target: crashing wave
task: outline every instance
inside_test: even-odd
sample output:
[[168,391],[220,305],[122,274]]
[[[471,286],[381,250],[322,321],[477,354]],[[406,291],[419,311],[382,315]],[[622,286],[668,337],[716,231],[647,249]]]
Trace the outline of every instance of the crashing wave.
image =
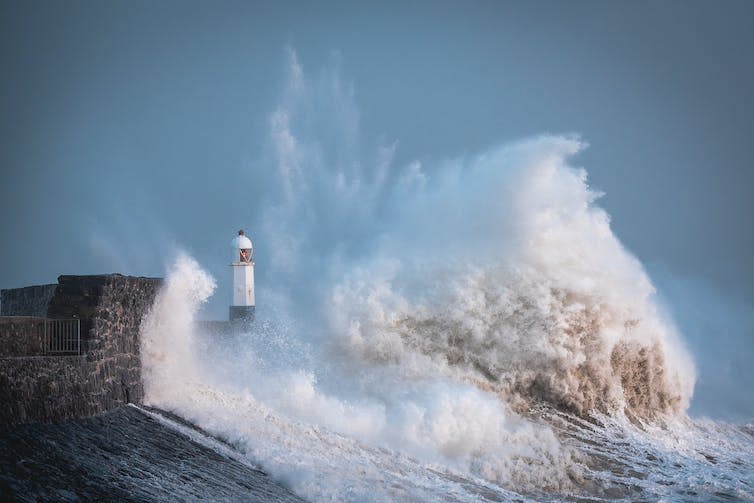
[[[626,251],[611,231],[607,214],[593,203],[599,196],[588,188],[584,171],[568,166],[567,159],[582,147],[578,141],[555,137],[532,140],[486,154],[464,167],[464,179],[483,179],[488,188],[470,202],[472,215],[480,213],[478,207],[495,208],[501,213],[487,216],[505,231],[472,237],[473,248],[462,249],[457,255],[476,259],[449,264],[436,259],[418,260],[392,258],[391,267],[385,267],[384,256],[341,281],[332,298],[334,331],[341,334],[345,350],[373,363],[404,362],[422,354],[443,371],[497,393],[516,408],[523,409],[539,401],[584,416],[592,411],[648,419],[686,411],[694,384],[693,365],[674,328],[658,309],[653,288],[640,263]],[[443,227],[436,232],[463,234],[463,230]],[[428,218],[440,208],[426,207]],[[441,193],[451,188],[433,187]]]

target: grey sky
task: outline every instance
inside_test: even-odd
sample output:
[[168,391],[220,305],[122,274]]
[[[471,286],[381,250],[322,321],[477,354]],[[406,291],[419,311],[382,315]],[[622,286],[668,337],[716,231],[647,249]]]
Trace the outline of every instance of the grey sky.
[[[577,133],[592,146],[576,159],[589,171],[591,185],[607,193],[600,203],[612,215],[614,232],[647,266],[674,309],[699,310],[680,301],[683,291],[673,286],[676,277],[727,296],[740,306],[737,325],[710,329],[735,334],[735,348],[753,355],[754,262],[751,252],[754,238],[752,190],[754,186],[754,5],[750,2],[381,2],[368,6],[356,3],[202,2],[4,2],[0,5],[0,212],[0,289],[55,281],[57,274],[115,272],[160,276],[173,246],[186,248],[221,279],[225,273],[226,245],[238,226],[250,226],[263,194],[264,179],[274,167],[264,165],[262,151],[268,123],[284,84],[285,47],[294,47],[303,66],[312,71],[337,64],[347,85],[353,85],[363,138],[397,141],[396,163],[442,158],[476,152],[492,144],[542,133]],[[256,243],[263,257],[265,243]]]

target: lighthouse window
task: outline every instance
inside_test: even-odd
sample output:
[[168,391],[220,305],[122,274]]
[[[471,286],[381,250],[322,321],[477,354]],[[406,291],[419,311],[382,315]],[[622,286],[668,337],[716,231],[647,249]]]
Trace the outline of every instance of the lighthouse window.
[[239,260],[242,262],[250,262],[251,258],[251,250],[249,249],[241,249],[240,252]]

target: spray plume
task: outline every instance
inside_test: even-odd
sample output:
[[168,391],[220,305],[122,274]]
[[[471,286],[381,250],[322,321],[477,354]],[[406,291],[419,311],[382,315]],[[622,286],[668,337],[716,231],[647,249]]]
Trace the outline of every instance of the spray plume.
[[[375,448],[387,447],[492,482],[549,490],[565,489],[581,478],[577,454],[561,444],[549,427],[526,417],[526,411],[541,404],[583,416],[595,412],[646,420],[683,414],[695,383],[693,366],[671,322],[656,307],[653,288],[640,263],[625,250],[610,228],[608,215],[595,204],[600,195],[588,187],[585,171],[568,163],[585,145],[574,137],[545,136],[491,148],[475,156],[398,166],[392,162],[396,144],[367,148],[360,142],[353,94],[334,69],[309,82],[294,52],[289,52],[289,83],[282,104],[270,115],[270,156],[278,167],[257,237],[270,251],[267,298],[276,304],[261,309],[256,331],[197,351],[200,337],[192,320],[199,305],[211,294],[215,282],[190,258],[180,256],[142,329],[142,352],[148,401],[175,411],[240,444],[255,443],[250,452],[304,494],[320,499],[354,497],[341,492],[353,461],[346,452],[330,453],[331,442],[344,444],[341,435]],[[266,438],[295,435],[301,466],[290,467]],[[325,440],[302,441],[303,430]],[[338,466],[330,472],[321,466],[324,458]],[[390,495],[366,493],[367,500]]]

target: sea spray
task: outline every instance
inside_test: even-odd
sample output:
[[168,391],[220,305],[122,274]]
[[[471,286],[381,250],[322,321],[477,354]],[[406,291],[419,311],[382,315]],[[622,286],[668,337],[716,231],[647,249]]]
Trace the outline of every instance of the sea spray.
[[[348,354],[376,364],[423,365],[428,373],[438,372],[481,385],[524,408],[542,401],[583,415],[592,411],[617,412],[645,418],[681,413],[687,408],[694,383],[694,367],[671,322],[655,307],[653,287],[639,262],[625,250],[609,228],[609,216],[593,203],[599,195],[588,189],[585,171],[570,167],[567,159],[583,146],[578,140],[560,137],[541,137],[492,150],[454,168],[454,175],[428,186],[433,195],[421,193],[401,204],[412,218],[411,225],[399,224],[369,262],[364,261],[333,288],[329,309],[332,331]],[[449,207],[474,216],[476,221],[444,220],[438,225],[431,225],[435,215],[446,213]],[[450,243],[433,253],[414,254],[414,248],[444,240]],[[454,195],[459,185],[468,188],[475,196]],[[452,250],[452,259],[446,259],[446,250]]]
[[146,403],[161,403],[183,393],[197,379],[196,328],[194,321],[199,306],[210,297],[215,287],[215,281],[210,275],[201,269],[195,260],[181,251],[169,269],[164,285],[156,297],[154,304],[142,323],[140,338],[141,342],[142,376],[144,382]]
[[[210,337],[191,324],[199,305],[211,292],[212,279],[193,260],[180,256],[143,328],[143,355],[148,401],[174,411],[231,442],[303,496],[315,500],[383,501],[387,499],[464,500],[511,497],[507,490],[530,495],[631,494],[620,477],[603,485],[599,476],[601,457],[595,458],[588,442],[603,442],[612,437],[584,419],[600,416],[620,423],[626,415],[638,424],[664,424],[683,415],[693,389],[694,368],[670,321],[655,306],[653,287],[640,263],[625,250],[610,228],[608,215],[595,204],[600,195],[588,187],[585,171],[569,165],[584,145],[577,137],[545,136],[491,148],[476,155],[397,166],[391,163],[395,145],[378,148],[376,156],[360,158],[359,142],[351,135],[343,149],[333,154],[321,138],[323,117],[310,116],[331,102],[336,109],[333,117],[354,117],[353,104],[338,85],[310,87],[294,54],[290,55],[291,84],[270,122],[273,158],[279,169],[268,182],[269,193],[256,241],[271,244],[266,273],[267,299],[250,333]],[[584,434],[585,444],[573,443],[574,431]],[[564,430],[551,426],[568,417]],[[325,71],[322,81],[339,82]]]
[[[294,51],[289,51],[288,86],[270,121],[270,160],[278,169],[268,183],[269,197],[258,239],[271,243],[268,284],[310,328],[301,334],[317,348],[324,346],[365,362],[424,366],[430,375],[456,373],[453,379],[479,383],[524,406],[541,400],[583,415],[593,410],[648,418],[685,412],[696,380],[693,364],[670,319],[657,309],[653,286],[643,268],[612,233],[608,214],[596,204],[601,194],[588,186],[586,171],[569,163],[587,145],[576,136],[548,135],[491,147],[479,153],[435,161],[415,161],[405,165],[394,164],[395,143],[368,148],[358,134],[358,110],[338,71],[326,69],[313,79],[305,72]],[[331,131],[349,131],[335,142]]]
[[[322,471],[317,462],[334,454],[324,452],[327,442],[341,442],[339,434],[353,439],[354,446],[387,448],[416,458],[408,464],[428,463],[520,488],[558,490],[569,486],[579,473],[571,451],[562,448],[550,429],[511,413],[499,399],[465,383],[437,375],[408,380],[399,367],[376,368],[359,376],[341,372],[349,366],[341,366],[339,379],[333,379],[331,362],[318,362],[314,371],[305,371],[294,366],[265,374],[252,368],[235,374],[227,369],[254,365],[256,358],[253,346],[244,350],[238,341],[249,340],[243,335],[214,339],[214,344],[197,351],[207,337],[192,323],[197,310],[212,288],[212,279],[192,260],[182,255],[170,270],[164,286],[142,328],[144,344],[143,358],[148,404],[175,411],[212,432],[244,446],[255,461],[287,478],[294,487],[305,482],[309,496],[311,478]],[[307,462],[302,466],[287,465],[261,455],[270,440],[263,436],[276,429],[274,438],[286,444],[286,434],[307,437],[303,432],[315,428],[317,434],[299,441],[299,456]],[[359,476],[348,471],[358,449],[349,453],[338,453],[337,470],[318,482],[315,494],[342,495],[341,478]],[[318,383],[316,372],[331,373],[328,387]],[[222,347],[224,339],[236,348],[232,356]],[[348,383],[336,387],[333,382]]]

